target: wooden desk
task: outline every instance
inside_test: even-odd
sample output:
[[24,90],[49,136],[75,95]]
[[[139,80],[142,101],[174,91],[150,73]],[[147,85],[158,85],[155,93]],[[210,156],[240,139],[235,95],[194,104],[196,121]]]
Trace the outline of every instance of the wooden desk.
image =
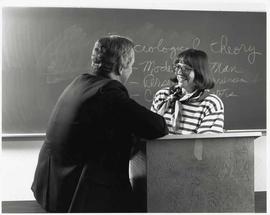
[[254,138],[261,136],[261,132],[248,132],[246,133],[230,133],[205,135],[170,135],[147,143],[146,148],[147,180],[147,212],[254,212]]

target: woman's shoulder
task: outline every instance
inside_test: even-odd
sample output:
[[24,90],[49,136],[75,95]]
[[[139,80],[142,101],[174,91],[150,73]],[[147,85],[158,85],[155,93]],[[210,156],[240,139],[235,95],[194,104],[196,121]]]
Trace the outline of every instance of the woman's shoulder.
[[204,102],[208,105],[213,107],[217,110],[222,110],[224,109],[224,105],[223,102],[220,97],[215,94],[211,93],[210,93],[204,98]]

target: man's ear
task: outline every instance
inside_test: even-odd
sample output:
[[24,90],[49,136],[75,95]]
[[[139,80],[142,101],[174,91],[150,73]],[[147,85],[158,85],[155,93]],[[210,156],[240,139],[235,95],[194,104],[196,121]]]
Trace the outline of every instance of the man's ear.
[[118,70],[119,75],[122,75],[123,73],[123,66],[121,65],[119,65]]

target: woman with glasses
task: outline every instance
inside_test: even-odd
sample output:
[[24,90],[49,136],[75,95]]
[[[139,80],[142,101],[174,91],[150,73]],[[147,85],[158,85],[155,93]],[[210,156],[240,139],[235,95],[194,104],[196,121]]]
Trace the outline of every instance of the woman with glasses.
[[174,70],[175,76],[172,80],[175,84],[171,87],[169,87],[159,90],[154,97],[151,109],[152,111],[164,116],[169,129],[170,134],[182,134],[205,133],[219,133],[223,132],[224,122],[224,106],[222,100],[217,95],[208,93],[214,86],[214,82],[209,70],[207,54],[201,50],[189,49],[178,54],[173,66]]

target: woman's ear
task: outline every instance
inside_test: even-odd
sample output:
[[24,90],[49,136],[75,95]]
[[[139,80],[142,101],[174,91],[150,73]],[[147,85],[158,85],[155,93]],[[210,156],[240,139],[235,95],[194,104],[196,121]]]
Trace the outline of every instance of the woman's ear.
[[195,72],[192,70],[189,74],[189,82],[192,83],[194,82],[195,76]]
[[178,75],[176,76],[177,82],[178,83],[182,81],[182,79],[180,75]]

